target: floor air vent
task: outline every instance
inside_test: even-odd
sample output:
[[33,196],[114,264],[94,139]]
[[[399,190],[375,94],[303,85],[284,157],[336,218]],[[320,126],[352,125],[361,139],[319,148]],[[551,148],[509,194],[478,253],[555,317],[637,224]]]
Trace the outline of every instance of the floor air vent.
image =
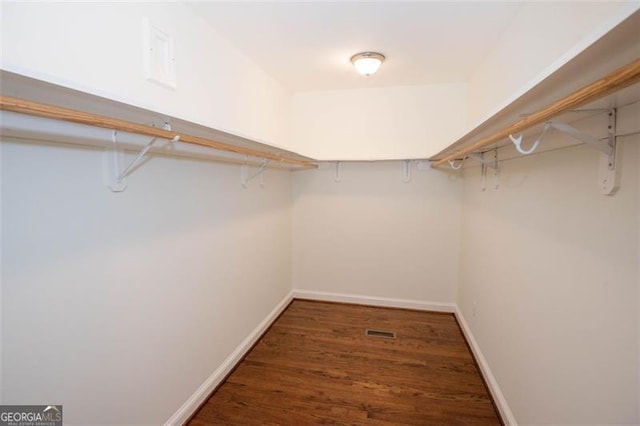
[[396,337],[396,333],[391,331],[387,331],[371,329],[366,329],[365,334],[366,336],[393,339],[397,338]]

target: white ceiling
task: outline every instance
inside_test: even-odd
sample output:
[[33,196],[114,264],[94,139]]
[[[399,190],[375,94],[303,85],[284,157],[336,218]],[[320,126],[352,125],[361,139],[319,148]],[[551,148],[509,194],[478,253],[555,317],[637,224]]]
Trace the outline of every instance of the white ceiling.
[[[208,21],[218,33],[291,91],[329,90],[399,85],[418,85],[465,81],[500,37],[518,11],[522,2],[401,2],[397,1],[371,2],[254,2],[237,1],[233,2],[197,2],[189,3],[194,10]],[[373,50],[382,53],[388,58],[378,73],[370,77],[363,77],[355,73],[349,60],[354,53]]]

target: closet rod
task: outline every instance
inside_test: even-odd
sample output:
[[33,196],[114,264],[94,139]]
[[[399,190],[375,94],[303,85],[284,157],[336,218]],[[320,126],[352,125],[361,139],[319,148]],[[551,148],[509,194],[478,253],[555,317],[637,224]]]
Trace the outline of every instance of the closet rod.
[[312,161],[291,158],[272,153],[232,145],[200,137],[135,123],[91,113],[35,102],[13,97],[0,96],[0,109],[9,111],[88,125],[171,140],[176,136],[180,137],[180,142],[184,142],[249,156],[258,157],[307,168],[316,167]]
[[511,135],[520,133],[529,128],[547,121],[563,113],[581,106],[624,88],[640,81],[640,58],[616,70],[604,77],[582,88],[546,107],[491,135],[465,148],[460,149],[433,162],[433,167],[437,167],[451,160],[460,159],[473,152],[478,151]]

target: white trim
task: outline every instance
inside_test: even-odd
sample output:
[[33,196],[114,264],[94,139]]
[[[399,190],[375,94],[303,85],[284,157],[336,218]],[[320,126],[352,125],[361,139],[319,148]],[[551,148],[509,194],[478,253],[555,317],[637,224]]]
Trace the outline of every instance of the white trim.
[[349,294],[323,292],[295,289],[293,291],[293,297],[298,298],[322,301],[326,301],[388,307],[420,310],[453,313],[457,310],[455,303],[447,303],[388,298]]
[[267,329],[284,310],[293,299],[293,294],[292,292],[287,295],[247,337],[236,348],[202,385],[198,388],[174,414],[166,421],[165,426],[181,425],[185,423],[194,412],[198,409],[201,404],[210,394],[225,378],[240,361],[245,354],[249,351]]
[[505,399],[504,395],[500,389],[498,383],[480,349],[460,309],[456,305],[455,315],[475,357],[496,405],[505,424],[511,426],[517,426],[517,422]]

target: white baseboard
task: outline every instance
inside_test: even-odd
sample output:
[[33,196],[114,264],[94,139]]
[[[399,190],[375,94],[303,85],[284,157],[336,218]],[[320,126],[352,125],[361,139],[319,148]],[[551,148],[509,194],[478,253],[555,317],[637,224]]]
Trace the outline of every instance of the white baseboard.
[[377,306],[421,310],[454,313],[456,309],[455,303],[447,303],[401,299],[377,297],[360,295],[336,293],[312,291],[297,289],[293,289],[293,297],[297,298],[324,301],[348,303]]
[[507,403],[503,393],[500,389],[495,378],[474,337],[460,309],[456,305],[455,315],[477,361],[495,403],[505,424],[509,426],[517,426],[517,422]]
[[257,327],[236,348],[214,372],[174,414],[166,421],[165,426],[183,425],[211,393],[225,378],[268,328],[289,304],[293,298],[293,293],[289,293]]

